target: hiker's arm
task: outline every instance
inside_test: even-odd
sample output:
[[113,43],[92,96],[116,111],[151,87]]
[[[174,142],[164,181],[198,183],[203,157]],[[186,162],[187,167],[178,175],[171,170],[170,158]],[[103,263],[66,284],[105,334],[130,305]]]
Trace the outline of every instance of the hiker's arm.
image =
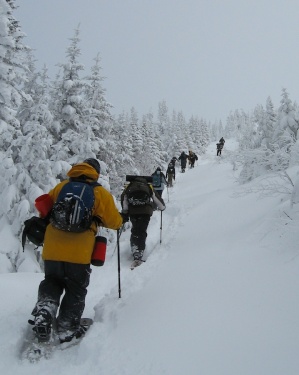
[[165,206],[164,202],[163,202],[156,196],[154,192],[153,193],[153,197],[152,197],[155,204],[158,208],[158,209],[162,211],[165,210],[166,206]]

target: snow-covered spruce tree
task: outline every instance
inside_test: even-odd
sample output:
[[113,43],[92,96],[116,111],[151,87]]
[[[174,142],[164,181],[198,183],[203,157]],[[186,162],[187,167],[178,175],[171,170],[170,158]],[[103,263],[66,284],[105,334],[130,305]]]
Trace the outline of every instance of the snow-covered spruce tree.
[[158,166],[161,166],[159,162],[157,161],[159,152],[157,147],[153,140],[151,132],[151,128],[150,119],[145,115],[143,115],[141,127],[141,131],[143,142],[143,147],[142,152],[143,156],[139,163],[140,167],[140,171],[142,175],[151,175]]
[[205,154],[207,147],[208,146],[210,142],[209,129],[206,121],[202,119],[200,121],[200,137],[199,146],[200,144],[199,153],[200,155]]
[[280,177],[281,181],[271,188],[271,184],[263,183],[263,192],[269,191],[272,195],[275,191],[279,192],[282,186],[284,190],[285,183],[293,185],[293,183],[287,173],[287,170],[290,165],[290,157],[292,148],[295,144],[294,135],[285,130],[283,134],[281,134],[279,143],[273,143],[269,149],[264,143],[258,148],[248,148],[243,150],[243,166],[239,178],[240,183],[245,183],[257,177],[265,175],[265,179],[269,176],[274,174]]
[[[172,148],[173,143],[173,139],[175,136],[173,133],[172,128],[173,130],[172,122],[169,116],[167,116],[167,122],[164,126],[163,124],[164,129],[163,134],[161,138],[161,140],[163,143],[164,150],[165,150],[168,156],[168,158],[171,158],[173,153],[173,146]],[[157,118],[157,122],[159,125],[160,120],[159,119],[159,114]]]
[[99,146],[98,141],[95,136],[89,120],[89,103],[85,98],[84,93],[88,85],[86,81],[80,78],[79,72],[84,69],[83,65],[78,62],[78,58],[81,53],[79,46],[79,26],[75,31],[74,37],[70,38],[71,42],[66,52],[67,62],[63,64],[59,64],[63,70],[61,79],[56,87],[56,101],[53,106],[55,109],[56,121],[60,123],[59,130],[60,132],[58,141],[53,147],[55,152],[52,157],[56,161],[66,161],[72,164],[78,162],[87,157],[95,157],[99,151]]
[[226,133],[225,135],[225,130],[221,120],[219,122],[218,129],[218,133],[216,138],[217,142],[221,137],[225,136],[223,137],[227,137]]
[[139,172],[139,174],[142,173],[142,169],[143,147],[143,141],[142,137],[141,128],[139,124],[138,115],[134,107],[132,107],[130,113],[130,120],[128,132],[129,136],[129,142],[131,143],[132,147],[133,157],[135,162],[135,166],[136,168]]
[[27,218],[30,211],[30,205],[24,188],[30,185],[27,171],[22,164],[18,164],[18,150],[15,144],[22,135],[19,121],[17,118],[17,112],[22,103],[28,103],[32,101],[30,95],[26,95],[22,89],[22,85],[27,79],[27,75],[28,71],[26,61],[25,52],[28,48],[24,46],[23,41],[24,35],[21,30],[18,22],[13,16],[13,12],[16,7],[14,1],[8,1],[0,0],[0,85],[1,89],[0,94],[0,140],[1,150],[0,179],[0,212],[1,224],[9,226],[11,235],[14,236],[14,241],[8,241],[11,247],[5,247],[1,253],[1,258],[0,263],[4,262],[8,265],[7,270],[14,271],[18,269],[22,256],[21,244],[18,238],[24,220]]
[[219,138],[219,123],[217,122],[213,122],[210,127],[210,138],[212,142],[213,140],[213,142],[221,138],[221,135]]
[[98,146],[98,150],[96,154],[97,159],[99,159],[104,162],[107,167],[105,170],[103,167],[101,175],[107,174],[106,178],[114,192],[114,188],[119,184],[119,179],[116,166],[115,159],[117,157],[116,152],[117,149],[113,139],[112,132],[113,120],[110,112],[112,105],[107,102],[105,96],[105,90],[102,85],[104,79],[101,75],[100,57],[98,53],[95,59],[95,63],[91,69],[91,75],[86,77],[86,81],[90,84],[86,87],[85,94],[87,101],[88,112],[87,115],[90,126],[94,134]]
[[272,149],[272,143],[271,145],[273,135],[274,133],[276,122],[276,111],[274,110],[274,106],[270,97],[268,97],[266,101],[266,107],[260,128],[262,134],[261,135],[261,139],[262,137],[261,143],[266,145],[266,147]]
[[21,43],[24,35],[21,31],[19,24],[13,16],[13,12],[16,7],[14,1],[0,0],[0,88],[0,146],[2,151],[6,151],[10,145],[12,140],[17,138],[20,133],[20,126],[19,122],[16,118],[16,112],[23,98],[30,100],[20,88],[21,84],[26,80],[26,68],[23,63],[23,57],[26,47]]
[[261,143],[260,133],[259,133],[258,129],[259,127],[255,117],[256,116],[247,114],[243,111],[242,110],[240,118],[239,119],[241,124],[240,128],[238,132],[238,139],[240,143],[240,148],[242,149],[246,148],[247,149],[256,149],[260,147]]
[[143,116],[142,125],[142,135],[144,147],[143,148],[143,158],[141,162],[142,174],[151,175],[159,165],[163,169],[167,159],[166,153],[164,152],[164,148],[161,142],[153,121],[153,116],[150,112],[149,114]]
[[257,139],[256,143],[257,147],[259,147],[264,143],[263,140],[264,137],[263,126],[265,122],[265,119],[266,113],[262,105],[258,105],[254,108],[253,113],[253,121],[256,125]]
[[181,131],[181,146],[182,144],[184,150],[188,152],[193,149],[194,149],[194,143],[193,145],[192,135],[185,117],[182,111],[179,111],[178,113],[177,122],[179,127]]
[[135,161],[132,148],[131,139],[129,135],[130,119],[129,115],[123,111],[115,121],[112,127],[111,134],[111,142],[113,142],[114,157],[112,161],[110,161],[114,163],[116,172],[116,177],[110,181],[111,190],[118,198],[123,190],[123,185],[126,179],[126,175],[139,173],[135,166]]
[[190,134],[190,136],[191,140],[188,148],[192,151],[198,154],[199,154],[200,146],[201,135],[200,132],[199,120],[197,117],[191,116],[191,118],[189,119],[187,127]]
[[164,139],[165,134],[166,134],[169,123],[168,108],[165,100],[164,100],[158,103],[158,111],[157,120],[158,128],[157,130],[161,137],[161,139]]
[[[274,134],[271,141],[272,144],[278,144],[281,146],[285,146],[285,142],[288,142],[290,147],[292,146],[292,139],[297,140],[298,136],[299,121],[296,116],[296,112],[292,103],[290,99],[286,89],[282,89],[282,98],[280,102],[281,104],[279,108],[278,108],[276,125],[275,127]],[[292,136],[287,140],[283,135],[286,131]]]
[[85,89],[85,94],[87,102],[88,113],[86,113],[90,126],[99,144],[99,149],[96,156],[110,165],[111,159],[111,148],[105,143],[108,141],[112,124],[112,117],[110,112],[112,105],[107,102],[105,96],[105,90],[102,85],[104,79],[101,75],[100,57],[99,53],[94,60],[95,64],[91,68],[91,75],[86,77],[86,81],[90,84]]
[[187,134],[186,125],[186,121],[182,111],[179,111],[177,115],[175,132],[177,134],[179,154],[183,151],[188,152],[188,141],[190,144],[190,139],[188,135]]
[[168,127],[167,135],[166,139],[168,140],[166,147],[167,147],[166,150],[171,159],[174,156],[178,157],[179,156],[181,151],[179,145],[179,137],[177,131],[178,126],[177,125],[177,114],[175,110],[172,111],[172,116],[169,128]]
[[[61,137],[61,126],[60,122],[61,116],[61,104],[63,101],[64,90],[61,89],[62,81],[61,75],[63,74],[60,69],[56,74],[56,75],[53,81],[51,81],[48,88],[50,101],[49,102],[49,109],[53,116],[53,120],[50,128],[48,129],[53,139],[53,144],[57,144]],[[56,151],[53,147],[53,154],[51,158],[53,161],[56,157]]]
[[[46,67],[44,67],[41,73],[36,73],[33,60],[31,54],[29,54],[28,64],[29,70],[28,79],[24,87],[25,92],[33,99],[22,103],[17,114],[21,124],[21,129],[22,135],[12,142],[12,148],[17,151],[14,159],[16,163],[23,167],[31,181],[30,186],[37,185],[39,189],[36,189],[39,194],[45,193],[53,187],[57,182],[52,172],[52,166],[50,160],[52,149],[51,149],[53,141],[49,130],[53,121],[53,117],[49,109],[49,99],[47,82],[48,76]],[[28,193],[31,189],[23,187],[21,188]]]
[[[225,135],[228,139],[229,138],[235,137],[236,133],[236,125],[235,114],[231,111],[229,115],[226,120],[226,123],[224,131],[225,131]],[[223,136],[222,134],[221,136]]]

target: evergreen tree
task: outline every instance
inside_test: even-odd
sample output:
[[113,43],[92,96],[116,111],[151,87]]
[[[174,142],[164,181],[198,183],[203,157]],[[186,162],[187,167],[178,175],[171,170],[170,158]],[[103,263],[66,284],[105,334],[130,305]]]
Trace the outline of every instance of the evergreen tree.
[[123,189],[123,185],[127,174],[137,174],[139,173],[135,165],[135,161],[133,153],[130,134],[130,119],[128,115],[123,111],[118,117],[118,119],[114,122],[111,133],[112,139],[114,143],[113,150],[118,150],[114,154],[113,162],[115,166],[116,176],[110,180],[111,187],[111,191],[119,197]]
[[190,120],[189,118],[188,126],[187,127],[190,135],[189,140],[189,150],[190,150],[196,153],[199,153],[199,148],[201,137],[199,124],[198,119],[193,116],[191,116]]
[[16,236],[15,246],[12,248],[4,248],[3,252],[10,261],[12,270],[17,270],[23,259],[22,250],[18,237],[23,223],[31,211],[30,202],[40,191],[36,184],[30,179],[27,168],[20,161],[21,157],[19,153],[21,148],[19,142],[23,135],[21,131],[20,122],[17,118],[18,109],[22,107],[26,108],[27,104],[32,103],[32,98],[21,89],[22,85],[27,79],[27,74],[29,70],[27,66],[28,61],[25,56],[26,49],[22,43],[24,34],[21,32],[19,24],[13,16],[13,12],[16,7],[13,0],[8,1],[0,0],[0,84],[1,88],[0,97],[0,143],[1,147],[0,182],[0,212],[1,224],[6,223],[10,228],[12,234]]
[[181,151],[179,145],[178,127],[177,118],[177,114],[175,110],[174,111],[173,109],[171,122],[169,127],[169,131],[167,135],[168,141],[167,149],[166,149],[168,154],[170,158],[174,156],[178,156],[179,155]]
[[60,124],[60,137],[58,143],[54,145],[55,154],[54,155],[55,160],[63,160],[75,163],[87,157],[95,157],[98,150],[97,142],[94,141],[94,134],[88,120],[89,107],[84,95],[84,91],[87,87],[86,81],[81,79],[79,73],[84,69],[83,65],[78,62],[78,58],[81,53],[79,46],[80,39],[79,36],[79,26],[75,31],[74,38],[72,36],[70,45],[67,49],[66,54],[68,61],[60,65],[63,69],[62,78],[57,89],[59,95],[54,95],[57,99],[54,107],[57,108],[58,120]]
[[272,148],[271,144],[273,135],[274,133],[276,122],[276,114],[272,101],[270,97],[268,97],[266,103],[266,108],[263,125],[262,129],[263,133],[263,138],[262,143],[266,145],[267,148]]
[[158,108],[158,130],[159,134],[163,137],[164,136],[168,125],[169,125],[168,108],[165,100],[164,100],[160,102],[159,101]]
[[187,135],[186,127],[186,123],[185,118],[181,110],[180,112],[179,110],[176,121],[176,126],[175,130],[177,134],[178,140],[177,139],[178,146],[178,150],[179,148],[180,152],[184,151],[187,152],[188,150],[188,142],[190,142],[189,138]]
[[[286,143],[290,146],[297,140],[297,136],[299,125],[298,117],[296,119],[296,113],[293,105],[290,99],[286,89],[282,89],[282,98],[280,102],[281,104],[278,110],[276,127],[275,130],[274,135],[272,139],[272,143],[276,143],[282,146]],[[290,134],[291,138],[285,137],[283,136],[285,132]]]
[[112,117],[110,112],[112,105],[107,102],[105,96],[105,90],[102,86],[102,82],[104,78],[100,75],[101,70],[99,53],[95,59],[95,63],[91,69],[92,74],[85,79],[90,83],[86,88],[85,94],[87,99],[87,103],[88,111],[87,116],[89,124],[94,134],[94,138],[98,144],[96,152],[97,157],[102,160],[113,169],[113,166],[110,162],[113,156],[112,153],[113,151],[108,143],[112,122]]
[[152,174],[159,165],[162,169],[168,157],[165,155],[164,148],[159,135],[155,128],[154,122],[153,121],[153,117],[152,112],[148,114],[143,116],[142,127],[142,134],[144,147],[143,149],[142,170],[142,174]]
[[16,112],[23,99],[30,100],[20,88],[20,86],[26,79],[26,68],[22,62],[25,49],[26,49],[22,42],[24,35],[21,31],[18,21],[13,17],[13,12],[16,7],[13,0],[8,1],[4,0],[0,0],[0,88],[0,146],[2,151],[7,151],[13,139],[16,139],[20,134],[20,124],[16,117]]
[[138,115],[134,107],[132,107],[131,110],[130,114],[129,135],[130,142],[132,146],[132,151],[135,162],[135,165],[140,174],[141,172],[142,174],[142,169],[143,147],[143,141],[142,136],[141,129],[139,125]]
[[207,124],[205,120],[201,119],[200,124],[200,147],[199,152],[201,155],[205,153],[208,145],[210,143],[209,130]]

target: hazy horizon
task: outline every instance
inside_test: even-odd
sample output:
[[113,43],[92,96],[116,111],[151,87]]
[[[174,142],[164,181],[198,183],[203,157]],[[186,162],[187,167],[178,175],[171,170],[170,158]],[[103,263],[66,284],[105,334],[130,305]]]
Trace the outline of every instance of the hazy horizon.
[[113,113],[128,111],[134,106],[140,116],[152,110],[156,114],[159,101],[165,100],[170,110],[182,111],[186,117],[196,115],[212,122],[219,120],[225,121],[230,112],[239,109],[250,112],[258,104],[265,105],[267,97],[271,97],[275,107],[279,106],[282,88],[286,88],[293,102],[299,97],[299,78],[297,73],[299,58],[297,36],[299,32],[299,24],[297,18],[299,3],[295,1],[260,0],[246,1],[229,0],[224,2],[220,0],[179,0],[175,2],[168,0],[139,1],[135,0],[111,1],[100,0],[72,1],[44,0],[40,2],[29,0],[23,3],[15,0],[19,7],[14,15],[20,22],[22,29],[27,35],[25,43],[34,49],[38,69],[46,64],[52,79],[58,71],[56,64],[66,62],[65,51],[76,28],[80,25],[81,63],[85,65],[87,74],[98,52],[101,57],[102,75],[106,77],[103,83],[107,99],[114,107]]

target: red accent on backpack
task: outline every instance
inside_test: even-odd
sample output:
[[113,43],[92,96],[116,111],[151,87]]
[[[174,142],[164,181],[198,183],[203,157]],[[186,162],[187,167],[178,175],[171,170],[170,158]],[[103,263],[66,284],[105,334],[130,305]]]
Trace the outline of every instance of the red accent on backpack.
[[49,213],[51,210],[53,206],[53,202],[52,199],[49,194],[44,194],[35,199],[35,206],[39,213],[41,218],[45,218]]

